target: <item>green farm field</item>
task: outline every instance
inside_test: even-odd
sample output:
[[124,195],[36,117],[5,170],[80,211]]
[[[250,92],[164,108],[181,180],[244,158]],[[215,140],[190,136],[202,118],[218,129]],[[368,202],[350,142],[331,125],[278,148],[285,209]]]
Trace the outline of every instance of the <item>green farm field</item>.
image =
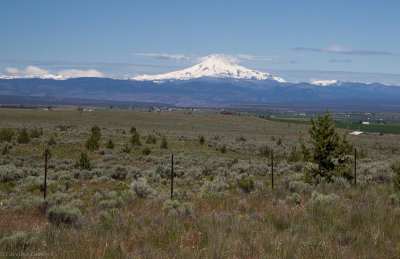
[[[322,178],[310,183],[304,178],[304,171],[312,166],[304,157],[299,140],[309,143],[308,120],[288,119],[265,119],[243,115],[219,115],[210,110],[187,113],[180,111],[147,112],[143,110],[107,110],[103,111],[0,109],[0,257],[39,255],[55,258],[327,258],[400,258],[400,194],[392,180],[396,170],[395,162],[400,158],[400,130],[394,125],[357,125],[357,129],[369,132],[383,132],[383,137],[376,134],[349,136],[350,144],[357,149],[357,187],[353,178],[333,177],[331,181]],[[44,201],[44,149],[49,149],[46,189],[47,197]],[[171,200],[171,158],[174,154],[174,192]],[[353,169],[354,157],[348,153],[346,160],[348,167]],[[272,189],[271,150],[274,155],[274,185]],[[338,123],[339,133],[343,134],[351,126]],[[98,146],[89,141],[98,138]]]

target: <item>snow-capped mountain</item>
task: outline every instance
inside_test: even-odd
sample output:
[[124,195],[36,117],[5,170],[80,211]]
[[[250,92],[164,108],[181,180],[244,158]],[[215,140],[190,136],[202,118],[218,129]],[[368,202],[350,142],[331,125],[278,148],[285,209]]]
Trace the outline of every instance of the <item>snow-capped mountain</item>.
[[198,64],[188,68],[181,70],[163,74],[151,75],[143,75],[131,78],[132,80],[143,81],[172,80],[186,80],[202,78],[229,78],[236,79],[259,80],[274,80],[280,82],[286,82],[283,78],[270,76],[270,74],[246,68],[233,63],[226,56],[220,55],[211,55],[206,57],[204,61]]

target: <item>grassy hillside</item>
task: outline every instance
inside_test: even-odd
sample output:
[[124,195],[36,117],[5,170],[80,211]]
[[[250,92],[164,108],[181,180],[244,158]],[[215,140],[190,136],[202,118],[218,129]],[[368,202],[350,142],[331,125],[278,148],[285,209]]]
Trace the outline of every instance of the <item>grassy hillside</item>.
[[[321,181],[313,185],[303,181],[302,170],[310,165],[302,160],[298,138],[308,139],[307,121],[284,119],[265,120],[250,116],[217,115],[208,111],[188,112],[148,112],[137,110],[123,110],[84,112],[69,110],[48,111],[0,109],[0,241],[1,256],[33,254],[59,258],[165,258],[273,258],[360,257],[383,258],[400,256],[400,196],[391,183],[391,165],[400,155],[400,136],[394,127],[379,128],[376,132],[389,133],[382,136],[370,135],[349,137],[351,142],[358,150],[357,186],[343,178],[335,178],[333,182]],[[95,124],[102,130],[98,150],[86,150],[85,145]],[[46,147],[50,147],[51,155],[48,162],[47,199],[43,202],[44,162],[43,153]],[[171,154],[174,154],[174,200],[170,200],[170,180]],[[80,169],[77,163],[83,150],[88,154],[90,169]],[[27,144],[18,143],[19,132],[25,127],[31,138]],[[130,143],[132,126],[136,128],[141,145]],[[271,171],[270,150],[274,150],[274,190],[271,186]],[[1,139],[5,132],[13,132],[11,140]],[[167,148],[160,148],[164,135],[167,142]],[[354,157],[348,156],[348,164],[352,165]],[[110,139],[115,148],[106,148]]]

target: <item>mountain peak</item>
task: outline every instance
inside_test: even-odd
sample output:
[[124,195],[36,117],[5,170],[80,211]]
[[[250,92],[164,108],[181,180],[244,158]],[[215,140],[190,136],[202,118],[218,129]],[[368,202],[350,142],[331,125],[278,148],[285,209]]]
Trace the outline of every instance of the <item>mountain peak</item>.
[[201,63],[185,69],[173,72],[155,75],[144,75],[135,77],[130,79],[141,81],[164,80],[187,80],[201,78],[230,78],[235,79],[258,80],[274,80],[280,82],[285,82],[285,80],[279,77],[273,77],[268,73],[261,72],[256,70],[252,70],[235,64],[235,59],[229,56],[218,54],[213,54],[200,59]]

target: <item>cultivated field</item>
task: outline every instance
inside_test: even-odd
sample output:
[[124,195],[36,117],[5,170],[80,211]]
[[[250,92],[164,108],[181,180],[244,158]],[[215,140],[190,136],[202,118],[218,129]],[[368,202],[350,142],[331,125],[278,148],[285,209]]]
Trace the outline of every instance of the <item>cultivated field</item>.
[[[305,258],[389,258],[400,257],[400,196],[392,181],[396,167],[392,165],[400,155],[400,135],[384,134],[370,134],[350,137],[350,143],[358,150],[357,169],[357,187],[353,186],[353,180],[334,176],[331,181],[319,179],[307,184],[303,172],[312,165],[304,160],[298,138],[308,141],[308,125],[267,120],[250,116],[217,115],[212,111],[174,112],[149,112],[137,110],[116,110],[87,112],[71,110],[46,111],[1,109],[0,114],[0,226],[0,256],[15,255],[25,257],[32,255],[44,255],[57,258]],[[50,151],[47,175],[47,199],[43,201],[44,181],[44,152],[47,147]],[[174,198],[170,199],[171,154],[174,154]],[[271,150],[274,154],[274,189],[271,185]],[[353,164],[353,155],[345,157],[349,167]]]

